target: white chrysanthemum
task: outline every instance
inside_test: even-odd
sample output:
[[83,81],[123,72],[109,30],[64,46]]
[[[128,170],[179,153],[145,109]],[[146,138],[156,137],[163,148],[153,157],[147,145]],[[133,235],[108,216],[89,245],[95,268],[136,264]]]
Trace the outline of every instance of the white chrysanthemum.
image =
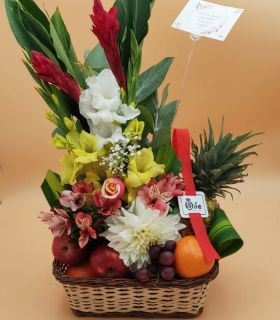
[[111,216],[106,219],[109,229],[100,235],[103,236],[110,242],[108,245],[120,253],[120,257],[124,262],[126,266],[132,266],[133,269],[140,268],[147,265],[150,261],[150,259],[148,251],[150,246],[155,244],[164,245],[168,239],[178,241],[181,237],[178,231],[185,228],[185,225],[179,223],[180,219],[180,215],[168,215],[168,209],[162,217],[158,210],[146,209],[139,197],[135,200],[128,211],[123,208],[121,208],[123,216],[119,217],[115,217]]
[[98,76],[90,77],[86,79],[87,84],[89,88],[83,91],[80,97],[79,108],[81,114],[87,119],[90,128],[101,123],[111,123],[115,121],[121,123],[125,123],[129,120],[132,120],[140,114],[140,110],[134,108],[125,104],[122,104],[120,92],[120,88],[111,70],[105,69],[100,72]]

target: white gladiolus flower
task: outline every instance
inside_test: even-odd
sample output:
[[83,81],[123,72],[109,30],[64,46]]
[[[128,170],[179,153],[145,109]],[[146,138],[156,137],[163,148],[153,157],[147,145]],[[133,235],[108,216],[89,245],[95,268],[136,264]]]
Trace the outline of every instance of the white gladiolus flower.
[[90,127],[91,134],[95,135],[97,137],[98,141],[98,146],[97,151],[101,150],[104,145],[109,142],[114,143],[119,141],[123,139],[122,130],[120,126],[117,126],[110,123],[99,123],[98,125]]
[[122,104],[120,92],[120,88],[111,70],[105,69],[100,72],[98,76],[90,77],[86,79],[87,84],[89,88],[83,91],[80,97],[79,108],[81,113],[88,121],[90,129],[95,126],[101,123],[111,123],[115,121],[125,124],[128,120],[132,120],[140,114],[140,110],[134,108],[125,104]]
[[126,266],[132,266],[132,271],[146,266],[150,261],[149,252],[148,254],[149,247],[155,244],[164,245],[168,239],[178,241],[181,237],[178,231],[187,227],[183,224],[179,223],[180,219],[180,215],[167,215],[169,207],[164,215],[160,216],[159,210],[146,209],[139,197],[137,197],[136,201],[133,201],[129,210],[121,209],[124,216],[116,217],[111,216],[105,220],[109,228],[100,236],[104,236],[110,243],[108,245],[120,253],[120,257],[124,262]]

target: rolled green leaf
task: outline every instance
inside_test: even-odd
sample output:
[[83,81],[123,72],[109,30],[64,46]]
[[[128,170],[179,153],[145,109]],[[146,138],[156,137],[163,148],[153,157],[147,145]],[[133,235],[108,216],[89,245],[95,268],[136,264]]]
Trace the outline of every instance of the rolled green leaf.
[[59,175],[50,170],[47,171],[46,177],[41,186],[41,188],[51,208],[52,207],[60,205],[59,198],[61,193],[64,189],[64,188],[61,184],[61,180],[59,176]]
[[215,215],[211,229],[208,235],[211,242],[213,246],[219,254],[221,258],[231,255],[237,252],[243,245],[243,241],[238,234],[227,217],[224,211],[220,209],[215,209]]

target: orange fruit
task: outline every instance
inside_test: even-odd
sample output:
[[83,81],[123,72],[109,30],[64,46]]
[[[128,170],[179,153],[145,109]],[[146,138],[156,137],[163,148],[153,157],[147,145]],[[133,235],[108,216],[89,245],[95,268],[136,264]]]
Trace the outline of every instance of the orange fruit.
[[91,265],[89,261],[86,262],[79,265],[71,266],[68,267],[65,273],[67,276],[75,278],[87,278],[87,279],[95,277]]
[[174,264],[175,270],[178,275],[184,278],[193,278],[201,276],[206,274],[214,267],[215,259],[210,262],[207,261],[197,240],[195,235],[190,235],[182,238],[176,242],[176,248],[174,252],[175,261]]

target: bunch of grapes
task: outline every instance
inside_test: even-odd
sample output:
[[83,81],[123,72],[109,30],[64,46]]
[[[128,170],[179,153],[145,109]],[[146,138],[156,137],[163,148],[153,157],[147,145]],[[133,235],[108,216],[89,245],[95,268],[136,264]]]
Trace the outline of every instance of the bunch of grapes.
[[149,281],[152,275],[156,275],[157,276],[161,275],[162,278],[166,280],[170,280],[174,278],[175,274],[175,269],[174,271],[173,264],[175,259],[173,253],[176,247],[176,242],[172,240],[168,240],[163,248],[159,245],[154,245],[149,248],[149,253],[151,260],[152,258],[152,263],[145,268],[141,268],[136,272],[136,276],[141,282],[145,282]]

